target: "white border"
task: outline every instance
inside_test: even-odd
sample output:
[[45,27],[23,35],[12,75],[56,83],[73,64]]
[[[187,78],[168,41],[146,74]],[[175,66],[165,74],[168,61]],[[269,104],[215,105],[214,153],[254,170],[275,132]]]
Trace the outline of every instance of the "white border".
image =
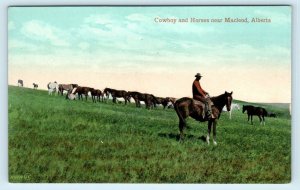
[[[139,0],[111,0],[107,1],[99,0],[0,0],[0,7],[0,81],[0,121],[1,125],[0,138],[0,189],[7,190],[17,189],[28,190],[42,189],[46,190],[53,189],[59,190],[64,189],[76,190],[87,189],[95,190],[96,189],[142,189],[146,190],[159,189],[164,189],[181,190],[186,188],[191,189],[198,189],[202,188],[206,190],[212,189],[217,190],[253,189],[260,190],[268,189],[277,190],[293,190],[300,189],[300,157],[299,153],[300,141],[299,134],[300,136],[300,121],[297,115],[300,116],[299,103],[299,92],[300,82],[297,73],[300,73],[299,64],[299,55],[300,51],[299,46],[299,36],[300,32],[299,25],[299,2],[296,0],[275,0],[271,1],[263,0],[254,0],[250,2],[241,0],[229,0],[225,1],[219,0],[151,0],[142,2]],[[293,20],[292,35],[292,110],[292,180],[290,184],[225,184],[140,184],[57,184],[26,184],[8,183],[8,105],[8,97],[7,86],[8,82],[7,71],[7,6],[31,6],[63,5],[292,5],[292,18]]]

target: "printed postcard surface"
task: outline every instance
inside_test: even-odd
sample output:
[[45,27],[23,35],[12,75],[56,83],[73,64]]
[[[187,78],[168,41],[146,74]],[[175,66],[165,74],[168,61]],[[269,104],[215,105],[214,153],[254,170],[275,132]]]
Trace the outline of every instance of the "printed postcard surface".
[[289,183],[291,179],[291,6],[69,6],[41,7],[8,7],[8,65],[9,181],[13,183],[204,183]]

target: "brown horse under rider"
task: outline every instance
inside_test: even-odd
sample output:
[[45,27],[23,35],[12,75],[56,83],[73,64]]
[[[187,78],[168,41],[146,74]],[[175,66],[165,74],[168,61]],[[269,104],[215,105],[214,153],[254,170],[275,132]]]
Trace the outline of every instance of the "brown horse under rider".
[[192,87],[193,97],[193,99],[200,101],[205,104],[205,114],[204,112],[203,117],[211,118],[212,116],[211,112],[212,114],[211,107],[212,103],[210,99],[209,94],[204,90],[202,88],[199,81],[200,81],[201,77],[202,77],[200,73],[198,73],[194,76],[197,78],[193,81]]

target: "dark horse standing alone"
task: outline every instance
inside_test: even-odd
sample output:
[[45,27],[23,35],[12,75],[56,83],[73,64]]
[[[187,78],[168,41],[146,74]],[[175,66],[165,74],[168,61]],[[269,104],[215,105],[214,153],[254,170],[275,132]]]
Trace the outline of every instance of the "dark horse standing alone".
[[230,93],[229,94],[226,90],[225,93],[221,95],[214,97],[211,98],[211,102],[212,101],[214,105],[212,107],[212,114],[214,117],[207,119],[208,118],[203,118],[204,105],[202,102],[189,98],[186,97],[178,99],[175,103],[174,107],[179,118],[179,120],[180,140],[183,140],[184,136],[183,132],[186,126],[186,121],[185,121],[188,116],[190,116],[196,120],[201,122],[205,122],[208,121],[208,133],[206,139],[206,140],[209,145],[209,141],[211,129],[212,125],[213,127],[213,142],[216,146],[216,133],[217,121],[220,117],[223,108],[226,104],[227,111],[230,111],[232,99],[232,92]]
[[248,123],[251,116],[251,123],[253,126],[253,115],[257,115],[258,116],[260,120],[260,124],[262,124],[262,121],[264,126],[265,124],[265,120],[264,116],[267,116],[268,114],[266,110],[267,109],[265,109],[261,107],[257,107],[250,105],[243,105],[243,114],[246,110],[247,111],[248,119]]

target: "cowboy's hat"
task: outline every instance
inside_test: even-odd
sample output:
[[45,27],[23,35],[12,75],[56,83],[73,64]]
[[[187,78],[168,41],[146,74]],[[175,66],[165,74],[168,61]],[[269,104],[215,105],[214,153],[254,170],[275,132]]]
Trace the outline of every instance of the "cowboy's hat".
[[198,73],[194,76],[197,77],[201,77],[203,76],[199,73]]

